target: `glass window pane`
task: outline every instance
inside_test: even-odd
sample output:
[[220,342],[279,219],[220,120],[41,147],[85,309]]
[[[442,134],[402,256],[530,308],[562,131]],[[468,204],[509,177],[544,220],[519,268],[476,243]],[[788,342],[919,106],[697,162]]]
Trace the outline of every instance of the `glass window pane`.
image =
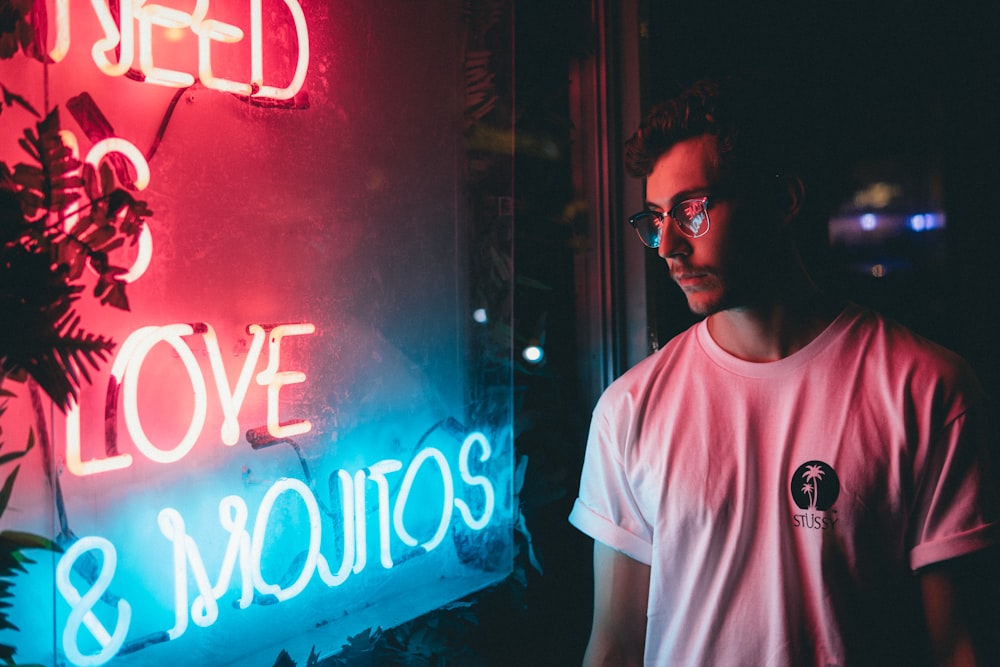
[[[129,282],[104,294],[129,310],[101,304],[92,291],[103,291],[102,254],[93,254],[80,275],[79,329],[116,342],[104,361],[75,357],[90,377],[66,414],[41,397],[33,408],[29,387],[6,379],[2,387],[16,394],[3,417],[3,453],[24,449],[32,430],[35,448],[0,467],[0,483],[20,465],[1,527],[54,539],[64,553],[27,552],[38,562],[16,576],[11,616],[21,631],[0,631],[0,643],[16,648],[18,662],[126,665],[272,663],[282,649],[303,665],[312,648],[327,655],[367,628],[391,627],[502,579],[512,570],[514,521],[510,313],[511,141],[472,147],[465,140],[472,131],[510,137],[503,107],[511,84],[509,11],[471,22],[480,4],[446,0],[429,3],[211,0],[194,8],[146,5],[111,15],[83,3],[48,2],[48,67],[22,53],[0,62],[0,82],[41,112],[56,107],[64,144],[97,168],[87,193],[76,180],[56,185],[78,198],[55,204],[44,221],[97,251],[111,238],[101,225],[138,230],[122,246],[107,248],[107,265],[122,267]],[[35,162],[16,142],[38,120],[16,101],[2,110],[0,158],[10,168]],[[32,341],[44,334],[37,321],[3,320],[0,326]],[[20,170],[15,191],[26,202],[29,172]],[[128,210],[145,218],[144,230],[124,218]]]

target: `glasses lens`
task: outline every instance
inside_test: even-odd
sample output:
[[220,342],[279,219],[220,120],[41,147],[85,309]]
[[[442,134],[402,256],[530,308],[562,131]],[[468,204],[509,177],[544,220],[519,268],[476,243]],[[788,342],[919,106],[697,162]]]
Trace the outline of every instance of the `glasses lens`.
[[629,218],[629,222],[635,229],[641,241],[647,246],[651,248],[655,248],[659,247],[663,219],[661,214],[651,211],[645,211],[636,214]]
[[704,235],[709,230],[709,219],[707,214],[706,199],[697,199],[687,200],[680,203],[671,211],[671,215],[685,233],[694,238]]

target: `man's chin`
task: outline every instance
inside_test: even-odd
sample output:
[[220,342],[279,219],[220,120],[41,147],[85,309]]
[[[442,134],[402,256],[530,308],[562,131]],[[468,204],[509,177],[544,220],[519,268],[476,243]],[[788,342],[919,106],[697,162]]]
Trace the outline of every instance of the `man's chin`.
[[730,291],[718,277],[711,274],[705,276],[693,278],[688,283],[677,282],[686,299],[689,310],[696,316],[705,317],[730,307]]
[[701,308],[697,309],[693,308],[689,308],[690,312],[696,317],[700,319],[705,318],[720,312],[721,309],[711,309]]
[[717,296],[710,295],[703,293],[690,293],[686,295],[689,309],[692,314],[701,317],[706,317],[712,315],[725,309],[723,301]]

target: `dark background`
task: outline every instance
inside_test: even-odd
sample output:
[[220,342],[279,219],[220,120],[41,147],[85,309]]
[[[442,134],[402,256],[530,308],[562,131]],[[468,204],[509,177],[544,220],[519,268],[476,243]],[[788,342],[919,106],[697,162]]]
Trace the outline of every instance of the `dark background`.
[[[898,172],[912,170],[939,174],[947,225],[936,262],[920,262],[906,270],[888,272],[881,279],[847,270],[842,256],[832,255],[830,272],[815,271],[826,288],[876,308],[966,356],[994,397],[1000,393],[1000,361],[993,348],[1000,330],[996,301],[1000,263],[995,260],[998,153],[1000,146],[995,124],[1000,116],[1000,70],[994,24],[985,10],[968,3],[739,3],[649,3],[649,37],[644,76],[648,102],[671,95],[685,82],[708,75],[757,71],[786,81],[811,113],[819,154],[834,192],[848,198],[867,171]],[[668,334],[673,321],[684,322],[676,297],[665,282],[656,290],[664,306],[657,319]],[[869,248],[870,254],[897,261],[906,248]]]

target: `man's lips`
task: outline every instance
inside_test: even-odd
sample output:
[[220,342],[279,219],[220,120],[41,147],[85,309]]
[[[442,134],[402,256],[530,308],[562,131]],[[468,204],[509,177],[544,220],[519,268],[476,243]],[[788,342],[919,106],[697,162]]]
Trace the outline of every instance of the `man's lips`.
[[672,274],[672,279],[682,288],[696,286],[701,283],[707,278],[709,274],[704,272],[685,272]]

